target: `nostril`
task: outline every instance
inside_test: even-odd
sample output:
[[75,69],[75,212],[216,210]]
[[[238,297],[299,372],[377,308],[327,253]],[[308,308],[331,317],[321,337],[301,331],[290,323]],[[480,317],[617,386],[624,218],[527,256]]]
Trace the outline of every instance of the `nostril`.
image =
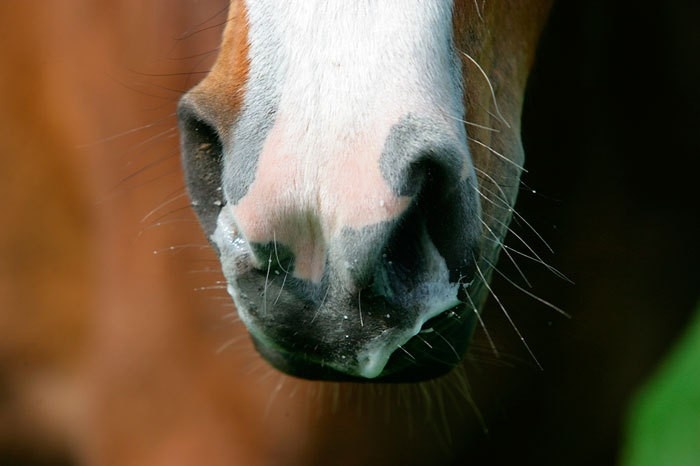
[[415,275],[420,268],[422,251],[421,250],[421,239],[425,234],[425,230],[424,221],[419,214],[418,210],[414,205],[410,212],[401,219],[400,223],[396,226],[388,240],[382,255],[384,266],[391,270],[396,279],[405,281]]
[[403,176],[403,180],[398,190],[399,195],[405,196],[414,197],[420,193],[426,185],[430,185],[434,170],[433,163],[428,156],[422,157],[411,163],[410,163]]
[[177,112],[181,139],[181,155],[187,189],[192,201],[192,205],[200,220],[207,235],[210,236],[215,230],[217,216],[224,202],[221,182],[223,146],[218,133],[186,95],[179,103]]
[[263,271],[266,270],[275,274],[283,273],[288,274],[294,271],[294,254],[289,248],[282,244],[277,242],[261,243],[254,242],[249,245],[258,268]]
[[470,281],[474,272],[474,261],[478,254],[478,242],[480,235],[480,211],[478,199],[471,177],[463,177],[457,150],[445,146],[422,151],[404,171],[401,195],[410,195],[413,199],[410,207],[395,225],[385,246],[383,266],[387,271],[388,280],[413,284],[431,280],[431,276],[435,271],[436,261],[444,262],[449,274],[449,281],[453,283]]

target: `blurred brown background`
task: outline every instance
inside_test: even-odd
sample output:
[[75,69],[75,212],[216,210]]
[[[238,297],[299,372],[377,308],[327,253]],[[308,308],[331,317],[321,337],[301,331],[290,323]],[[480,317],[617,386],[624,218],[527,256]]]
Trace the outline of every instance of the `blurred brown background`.
[[[335,404],[337,387],[298,382],[272,372],[257,358],[235,320],[212,252],[208,249],[183,194],[173,111],[179,95],[204,75],[214,56],[227,2],[218,0],[67,0],[63,1],[5,0],[0,3],[0,343],[0,464],[13,466],[76,464],[281,464],[388,464],[387,454],[403,444],[406,457],[396,456],[396,464],[425,464],[433,446],[372,411],[355,413],[360,394]],[[460,413],[447,442],[452,464],[469,464],[615,465],[628,401],[681,331],[699,294],[697,178],[700,166],[700,62],[699,5],[692,1],[663,2],[561,1],[554,10],[528,96],[524,127],[528,166],[518,210],[553,246],[553,256],[525,225],[513,225],[516,232],[577,284],[571,285],[534,263],[520,262],[537,295],[567,310],[572,320],[559,315],[500,280],[495,288],[545,369],[539,371],[493,301],[485,319],[502,357],[496,359],[480,331],[466,367],[488,434],[470,409],[447,409]],[[500,266],[509,277],[518,277],[512,265],[503,259]],[[509,238],[512,247],[523,249],[516,237]]]

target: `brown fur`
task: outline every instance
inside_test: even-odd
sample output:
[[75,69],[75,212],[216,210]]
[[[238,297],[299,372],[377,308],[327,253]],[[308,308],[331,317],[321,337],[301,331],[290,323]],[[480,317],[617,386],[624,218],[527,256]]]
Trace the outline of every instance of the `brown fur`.
[[228,132],[232,122],[240,108],[244,92],[244,88],[248,73],[248,40],[247,35],[248,27],[245,9],[242,1],[231,1],[226,25],[223,35],[218,56],[211,70],[193,92],[194,99],[201,113],[214,116],[218,119],[211,123],[220,134],[225,137]]

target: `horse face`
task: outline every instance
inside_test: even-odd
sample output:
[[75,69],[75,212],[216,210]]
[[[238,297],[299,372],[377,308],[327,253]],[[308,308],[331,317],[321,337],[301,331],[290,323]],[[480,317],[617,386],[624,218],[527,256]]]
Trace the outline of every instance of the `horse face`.
[[[482,12],[480,2],[418,1],[349,2],[252,0],[232,3],[220,54],[210,74],[183,98],[179,107],[183,160],[188,190],[205,232],[218,253],[231,296],[260,353],[275,366],[289,374],[314,379],[404,381],[428,379],[443,374],[460,361],[474,327],[485,284],[507,226],[519,174],[520,152],[517,124],[528,52],[508,57],[502,70],[491,30],[508,11]],[[468,137],[468,118],[482,118],[473,126],[487,133],[507,132],[501,139]],[[476,141],[487,155],[470,152],[469,140]],[[479,53],[479,62],[463,50],[467,46]],[[489,80],[488,71],[505,72],[495,81]]]

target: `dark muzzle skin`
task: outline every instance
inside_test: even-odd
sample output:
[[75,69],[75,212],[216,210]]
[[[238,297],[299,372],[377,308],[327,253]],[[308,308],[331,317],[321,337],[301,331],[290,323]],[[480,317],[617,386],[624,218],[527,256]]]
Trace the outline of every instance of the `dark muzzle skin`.
[[[391,10],[392,2],[359,8],[338,6],[344,13],[306,8],[290,0],[281,16],[268,0],[251,2],[232,2],[220,55],[209,76],[182,98],[178,108],[182,159],[187,189],[205,234],[218,254],[231,297],[260,354],[275,367],[289,375],[316,380],[375,382],[414,382],[442,376],[460,363],[469,343],[508,224],[517,190],[522,160],[519,125],[522,96],[538,33],[546,17],[548,1],[524,7],[495,3],[485,12],[476,10],[478,2],[447,2],[434,7],[413,2],[399,22]],[[385,14],[384,21],[370,20],[368,13]],[[507,28],[507,41],[491,32]],[[467,47],[475,51],[468,61],[461,60]],[[467,115],[476,122],[467,136]],[[329,43],[315,38],[331,32]],[[323,21],[340,21],[338,28]]]

